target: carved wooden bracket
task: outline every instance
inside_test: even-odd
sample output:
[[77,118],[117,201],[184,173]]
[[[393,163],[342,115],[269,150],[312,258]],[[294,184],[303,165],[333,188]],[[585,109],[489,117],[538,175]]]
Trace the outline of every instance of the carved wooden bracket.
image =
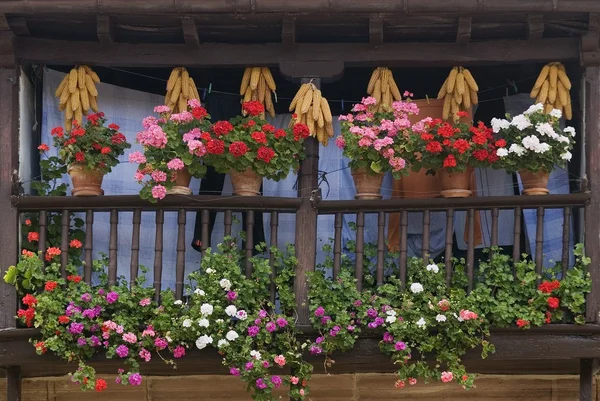
[[383,21],[381,17],[371,17],[370,19],[369,26],[370,44],[374,46],[380,46],[384,43],[383,26]]
[[543,15],[537,14],[532,14],[527,17],[527,40],[540,40],[543,38],[544,30],[544,19]]
[[457,35],[456,42],[459,44],[467,44],[471,40],[472,24],[472,17],[459,17]]
[[114,36],[114,32],[112,27],[111,20],[110,16],[106,15],[97,15],[97,35],[98,39],[103,46],[111,46],[115,43]]
[[292,80],[296,80],[309,77],[316,77],[321,78],[321,82],[327,83],[336,81],[343,76],[344,68],[344,63],[341,61],[308,61],[304,62],[279,62],[279,69],[281,74],[288,79]]
[[181,19],[182,26],[184,38],[186,44],[192,47],[199,47],[200,41],[196,24],[193,18],[186,17]]
[[580,61],[582,66],[600,66],[600,13],[590,13],[589,19],[588,32],[581,37],[580,52],[581,52]]
[[288,17],[283,20],[282,25],[282,43],[285,45],[294,45],[296,41],[296,33],[295,20]]

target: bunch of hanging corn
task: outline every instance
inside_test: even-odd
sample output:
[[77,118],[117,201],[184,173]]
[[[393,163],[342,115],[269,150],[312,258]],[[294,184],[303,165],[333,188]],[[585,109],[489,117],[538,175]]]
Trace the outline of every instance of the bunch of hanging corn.
[[272,96],[276,90],[276,84],[269,68],[265,67],[248,67],[245,70],[240,87],[240,95],[243,96],[243,102],[254,101],[258,101],[263,104],[266,111],[273,117],[275,116],[275,111]]
[[372,74],[367,89],[367,93],[376,99],[377,103],[372,107],[371,111],[373,112],[390,111],[393,102],[401,100],[401,95],[398,86],[394,80],[393,75],[390,69],[385,67],[377,67]]
[[570,91],[572,85],[566,73],[564,65],[559,62],[551,62],[544,66],[539,75],[530,94],[530,97],[536,99],[536,103],[544,104],[544,112],[548,113],[555,109],[561,110],[566,120],[572,120],[572,109]]
[[165,105],[169,106],[173,114],[180,113],[188,110],[188,102],[191,98],[201,100],[194,81],[190,76],[185,67],[175,67],[172,71],[166,85],[167,92],[165,98]]
[[73,121],[76,121],[82,125],[83,116],[88,114],[91,108],[94,112],[98,112],[98,105],[97,100],[98,92],[94,84],[100,82],[98,75],[88,66],[81,65],[73,68],[64,78],[56,90],[55,95],[59,100],[59,110],[65,112],[64,121],[66,131],[71,131]]
[[437,98],[444,99],[443,113],[443,119],[448,120],[452,115],[453,121],[458,121],[457,113],[460,111],[470,111],[471,106],[478,104],[478,86],[472,75],[468,69],[461,67],[454,67],[447,78],[439,91]]
[[290,104],[289,111],[293,111],[296,117],[290,121],[290,127],[296,123],[302,123],[307,125],[312,137],[316,137],[323,146],[327,146],[329,138],[333,137],[334,133],[332,123],[333,119],[328,101],[322,94],[320,90],[312,83],[305,83],[300,88]]

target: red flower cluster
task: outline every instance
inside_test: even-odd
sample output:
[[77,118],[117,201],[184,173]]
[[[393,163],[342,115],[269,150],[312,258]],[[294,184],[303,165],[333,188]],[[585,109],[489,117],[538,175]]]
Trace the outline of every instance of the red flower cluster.
[[70,322],[70,320],[69,316],[63,315],[62,315],[58,317],[58,322],[61,324],[66,324]]
[[310,136],[310,132],[308,126],[304,124],[298,123],[300,124],[295,124],[293,128],[294,139],[295,141],[299,141],[301,139],[305,139],[309,137]]
[[81,241],[77,240],[78,239],[74,239],[70,241],[69,245],[71,248],[75,248],[78,249],[82,247],[82,245]]
[[109,147],[104,147],[101,149],[101,153],[104,154],[109,154],[111,152],[111,148]]
[[528,328],[530,323],[529,321],[522,319],[518,319],[516,323],[519,328]]
[[555,297],[549,297],[547,301],[548,307],[553,310],[558,309],[560,305],[560,299]]
[[79,126],[76,126],[71,132],[71,137],[81,137],[85,135],[85,129]]
[[49,151],[50,148],[49,147],[47,144],[42,144],[38,146],[38,150],[42,152],[46,152]]
[[259,160],[263,160],[264,162],[269,163],[275,155],[275,151],[273,149],[264,146],[260,148],[259,149],[257,153],[257,157]]
[[214,124],[213,125],[212,129],[215,135],[219,136],[227,134],[233,130],[233,125],[228,121],[219,121]]
[[62,253],[60,249],[56,247],[51,247],[46,250],[45,260],[49,262],[55,257],[60,255]]
[[38,302],[36,298],[32,295],[30,294],[26,294],[22,299],[23,304],[27,306],[34,307],[37,303]]
[[200,120],[204,119],[208,114],[205,108],[201,107],[193,107],[191,111],[192,114],[195,119]]
[[265,134],[266,133],[256,131],[251,134],[252,139],[256,142],[260,144],[266,144],[267,142],[267,138]]
[[206,145],[207,151],[209,153],[218,155],[224,153],[224,142],[221,140],[215,139],[211,139],[213,140],[208,141]]
[[54,281],[49,281],[45,283],[45,291],[51,292],[52,291],[56,289],[58,285],[58,283]]
[[28,328],[33,326],[33,321],[35,317],[35,308],[30,308],[23,310],[25,309],[19,309],[17,314],[18,318],[23,319]]
[[265,111],[264,107],[262,103],[258,101],[249,101],[251,102],[246,102],[242,104],[242,109],[243,111],[251,116],[257,116],[261,114]]
[[81,276],[77,275],[69,275],[68,277],[67,275],[67,280],[72,282],[77,283],[81,282],[82,278]]
[[271,133],[275,132],[275,127],[269,124],[266,124],[262,126],[262,131],[266,133]]
[[22,251],[22,255],[28,257],[34,257],[35,255],[34,253],[28,250],[24,249]]
[[43,341],[39,341],[34,343],[34,347],[36,348],[36,352],[40,353],[38,354],[42,354],[46,353],[47,349],[44,342]]
[[539,284],[538,288],[541,292],[549,294],[556,290],[560,288],[560,283],[558,280],[554,280],[550,282],[548,281],[544,281],[540,284]]
[[[277,129],[274,134],[274,137],[277,139],[286,137],[287,135],[285,131],[286,130],[281,129]],[[264,127],[263,128],[264,130]]]
[[37,232],[29,232],[27,236],[28,243],[29,242],[35,242],[39,241],[39,233]]
[[87,120],[93,124],[94,125],[98,125],[98,121],[99,119],[104,117],[104,113],[102,112],[98,112],[100,113],[90,114],[86,116]]
[[210,134],[211,133],[206,132],[202,132],[200,138],[204,141],[210,141],[212,138]]
[[229,151],[234,157],[238,158],[244,155],[248,152],[248,147],[245,143],[240,141],[237,141],[232,143],[229,147]]
[[107,382],[103,379],[97,379],[95,385],[95,390],[96,392],[100,392],[103,391],[107,389]]
[[456,158],[453,156],[455,155],[450,154],[445,158],[443,162],[443,166],[446,168],[449,168],[456,167],[457,163]]
[[77,152],[75,156],[75,158],[77,162],[81,162],[85,161],[85,154],[82,152]]
[[63,128],[59,126],[60,127],[56,127],[51,130],[51,135],[54,136],[58,137],[60,138],[64,136],[64,132]]
[[108,124],[108,128],[113,130],[118,131],[120,128],[121,127],[116,124],[112,123],[109,126]]
[[126,138],[122,133],[117,133],[111,137],[111,142],[114,144],[119,144],[125,142]]
[[432,142],[427,143],[426,147],[426,151],[436,154],[442,152],[442,146],[440,142],[434,141],[430,141]]

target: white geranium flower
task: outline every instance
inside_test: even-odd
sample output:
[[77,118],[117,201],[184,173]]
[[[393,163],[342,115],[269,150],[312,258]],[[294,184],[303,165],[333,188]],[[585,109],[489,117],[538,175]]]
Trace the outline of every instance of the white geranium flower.
[[546,143],[540,143],[535,150],[536,153],[544,153],[550,150],[550,145]]
[[445,315],[439,314],[436,317],[436,321],[439,322],[445,322],[447,319]]
[[498,148],[496,152],[497,156],[503,158],[501,157],[506,157],[509,153],[507,149],[505,148]]
[[220,324],[224,322],[224,320],[222,319],[218,319],[214,321],[216,322],[214,323]]
[[510,124],[514,126],[521,131],[531,126],[532,125],[527,116],[523,115],[516,115],[512,120]]
[[550,137],[551,138],[557,138],[557,134],[551,124],[547,123],[538,123],[536,127],[536,131],[541,135]]
[[237,308],[233,305],[230,305],[225,308],[225,312],[228,316],[233,317],[235,316],[237,312]]
[[212,337],[205,335],[201,336],[196,340],[196,347],[201,350],[205,348],[208,344],[212,344],[213,341]]
[[168,335],[165,336],[165,337],[168,343],[172,343],[172,340],[170,336]]
[[422,285],[423,284],[417,283],[412,283],[410,287],[410,291],[415,294],[422,292],[424,289]]
[[208,328],[210,324],[209,320],[205,318],[203,318],[198,320],[198,324],[201,328],[202,327]]
[[223,339],[222,339],[218,341],[217,346],[219,348],[225,347],[225,346],[229,345],[229,342],[227,340]]
[[211,274],[215,272],[215,270],[211,268],[207,268],[205,272],[208,274]]
[[219,285],[226,291],[229,291],[231,288],[231,282],[227,279],[224,278],[219,281]]
[[397,314],[395,310],[391,309],[390,309],[386,311],[386,314],[389,316],[396,316],[396,314]]
[[184,303],[180,300],[178,300],[174,302],[174,305],[181,305]]
[[526,149],[521,146],[517,144],[512,144],[509,149],[509,153],[514,153],[518,156],[522,156],[525,152],[526,154]]
[[570,143],[570,139],[566,136],[562,135],[557,135],[557,141],[561,143],[566,143],[566,144]]
[[236,317],[240,320],[246,320],[248,316],[247,312],[243,310],[239,310],[238,312],[237,310]]
[[560,119],[562,116],[562,111],[557,109],[553,109],[549,114],[551,116],[555,118]]
[[416,323],[416,325],[420,328],[425,328],[426,324],[426,322],[424,318],[422,316]]
[[230,332],[227,332],[226,336],[225,336],[228,341],[234,341],[239,337],[238,333],[232,330],[228,331]]
[[491,121],[491,125],[494,133],[496,133],[500,132],[500,130],[509,128],[510,127],[510,123],[508,120],[504,119],[493,118]]
[[390,315],[386,317],[386,323],[392,323],[396,322],[397,318],[395,315]]
[[572,157],[572,154],[568,151],[567,151],[561,155],[561,159],[568,161],[570,161]]
[[194,292],[194,294],[201,296],[204,296],[205,294],[205,292],[201,289],[197,288]]
[[255,359],[256,360],[261,360],[261,355],[259,351],[253,350],[250,353],[251,357]]
[[201,312],[203,316],[209,316],[213,313],[214,309],[212,305],[207,303],[205,303],[201,305]]
[[569,127],[564,128],[564,132],[569,134],[573,137],[575,137],[576,133],[575,129],[574,128],[569,126]]
[[531,135],[527,136],[522,139],[522,143],[523,147],[529,150],[535,151],[535,149],[539,146],[540,142],[538,137],[534,135]]
[[435,273],[438,273],[439,271],[439,266],[438,268],[437,264],[429,264],[426,268],[427,271],[431,271]]
[[187,328],[191,327],[192,323],[191,319],[186,319],[182,322],[182,326]]
[[538,103],[529,107],[523,114],[528,115],[533,114],[537,112],[542,112],[544,109],[544,107],[542,103]]

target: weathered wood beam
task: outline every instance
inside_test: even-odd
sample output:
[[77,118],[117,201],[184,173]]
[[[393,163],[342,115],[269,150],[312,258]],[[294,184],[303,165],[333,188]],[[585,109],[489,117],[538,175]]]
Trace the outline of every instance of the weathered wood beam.
[[580,401],[592,401],[596,398],[593,392],[595,371],[595,364],[593,359],[586,358],[580,360]]
[[295,19],[289,17],[285,17],[282,22],[282,43],[285,45],[294,45],[296,42],[296,30]]
[[324,62],[281,62],[279,65],[279,71],[281,75],[289,79],[294,80],[305,77],[320,77],[321,82],[335,82],[343,76],[344,68],[344,63],[340,61],[326,61]]
[[181,21],[183,32],[184,40],[187,45],[191,47],[197,47],[200,45],[200,41],[196,24],[194,19],[189,17],[183,17]]
[[527,40],[539,40],[543,38],[544,30],[544,19],[543,15],[537,14],[532,14],[527,17]]
[[581,36],[580,50],[581,52],[581,64],[584,66],[600,66],[600,13],[590,13],[588,27],[589,31],[585,34]]
[[20,367],[16,366],[10,366],[5,368],[6,374],[6,400],[21,401],[21,371]]
[[113,27],[111,23],[111,17],[107,15],[98,15],[96,20],[97,22],[97,36],[101,45],[106,46],[111,46],[115,43]]
[[27,23],[27,19],[22,17],[18,18],[16,18],[12,20],[11,21],[10,26],[15,35],[20,36],[31,36]]
[[369,30],[370,44],[377,47],[382,45],[384,41],[383,22],[382,17],[371,17],[369,23]]
[[504,41],[474,42],[464,45],[445,43],[387,43],[375,48],[368,44],[350,44],[346,43],[326,44],[296,44],[292,49],[283,44],[202,44],[192,51],[186,44],[138,44],[116,43],[109,48],[104,48],[98,43],[61,41],[21,37],[16,39],[16,56],[24,62],[65,65],[84,64],[103,66],[119,66],[170,67],[174,65],[193,66],[237,66],[256,65],[277,66],[280,62],[327,61],[343,61],[346,65],[375,66],[383,64],[390,66],[435,66],[496,64],[578,60],[578,38],[548,39],[534,43],[523,41]]
[[472,22],[472,17],[459,17],[458,22],[458,26],[456,42],[462,45],[467,44],[471,40]]

